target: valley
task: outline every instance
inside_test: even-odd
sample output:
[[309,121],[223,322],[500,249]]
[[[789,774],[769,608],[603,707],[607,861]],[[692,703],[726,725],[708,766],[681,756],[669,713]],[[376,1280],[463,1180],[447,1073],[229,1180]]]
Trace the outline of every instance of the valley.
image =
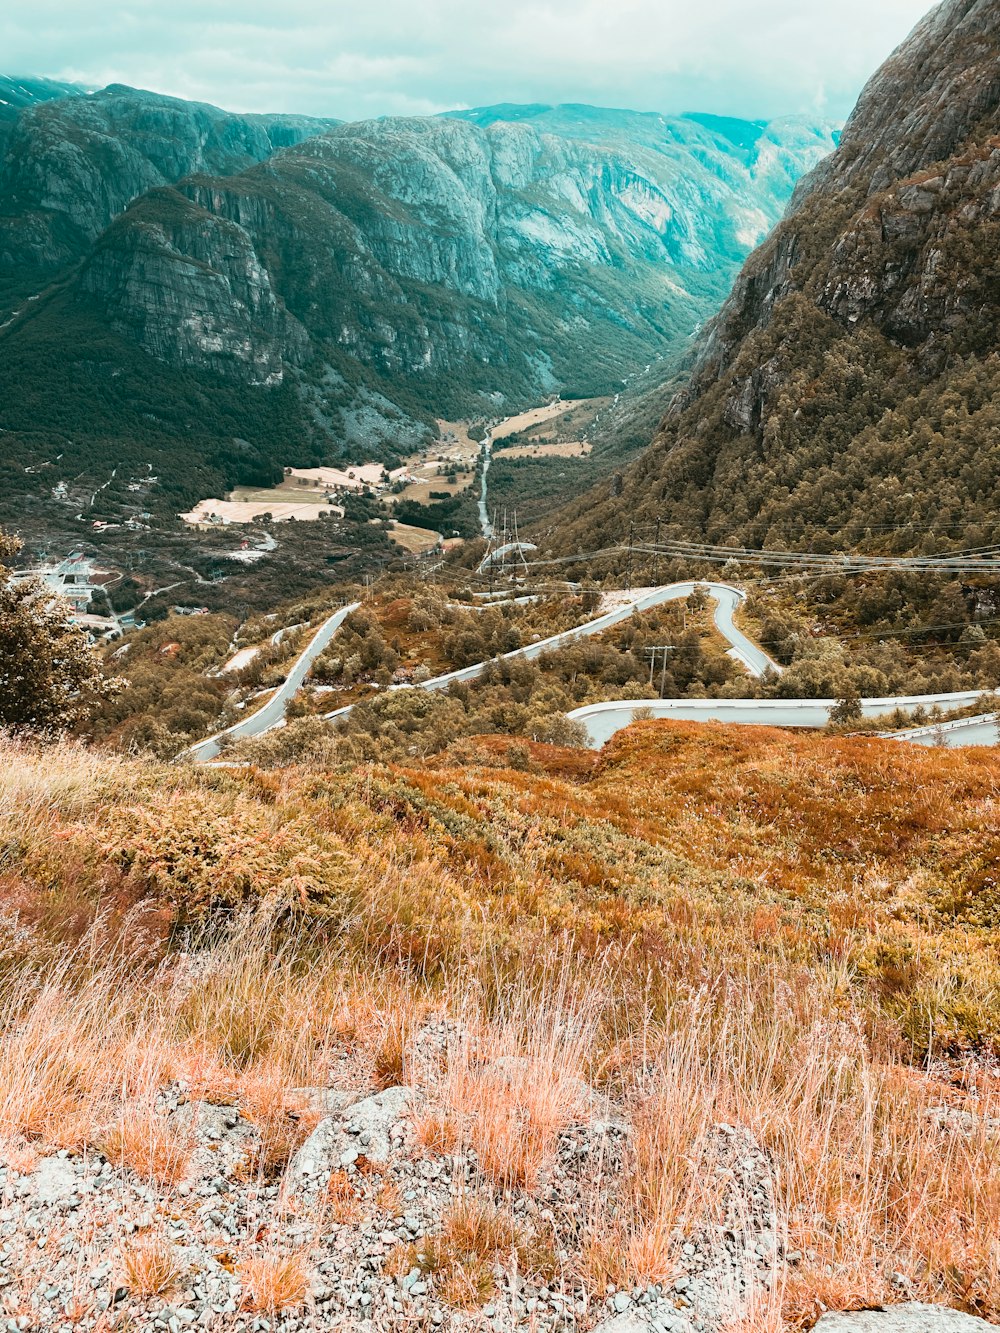
[[[0,77],[0,1329],[36,1333],[988,1333],[1000,1320],[1000,11],[996,0],[943,0],[875,74],[843,130],[817,115],[751,120],[530,101],[370,120],[238,113],[141,90]],[[363,78],[365,108],[445,105],[435,7],[414,14],[421,40],[375,0],[368,13],[208,15],[181,87],[204,75],[214,31],[228,32],[249,105],[289,70],[312,106]],[[788,4],[747,13],[718,4],[697,58],[724,102],[762,65],[774,101],[791,63],[822,106],[863,35],[850,13]],[[475,32],[522,29],[549,78],[593,49],[608,80],[621,42],[638,90],[648,49],[674,102],[687,86],[700,10],[590,7],[512,4],[497,25],[480,6]],[[494,97],[493,55],[463,73]],[[249,71],[237,56],[264,33],[273,45]],[[166,15],[173,43],[190,24],[181,8]],[[371,21],[378,43],[341,41]]]
[[[430,117],[344,125],[302,117],[252,117],[117,86],[84,96],[53,95],[14,114],[0,149],[0,499],[0,519],[37,546],[40,532],[66,529],[51,486],[103,483],[114,466],[135,476],[147,465],[157,481],[144,509],[157,526],[206,498],[275,487],[285,466],[342,468],[373,460],[392,470],[436,443],[436,420],[497,420],[557,394],[612,395],[643,366],[684,355],[691,332],[716,310],[760,229],[777,221],[796,181],[834,147],[834,127],[788,121],[742,127],[592,108],[535,107],[507,121],[496,107],[466,118]],[[112,489],[100,516],[114,522],[129,517],[127,504]],[[57,454],[64,466],[51,480],[24,469]],[[616,434],[595,463],[605,473],[621,444]],[[475,511],[449,526],[474,535]],[[504,462],[549,465],[558,460],[534,457]]]

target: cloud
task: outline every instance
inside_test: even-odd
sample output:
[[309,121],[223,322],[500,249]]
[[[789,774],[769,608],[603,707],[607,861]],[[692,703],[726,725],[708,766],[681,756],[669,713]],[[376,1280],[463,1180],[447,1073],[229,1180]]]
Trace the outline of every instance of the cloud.
[[7,72],[71,78],[97,86],[119,81],[243,110],[296,111],[351,118],[388,114],[411,114],[504,101],[577,101],[671,112],[698,110],[755,117],[815,112],[845,117],[865,80],[929,8],[926,0],[763,0],[612,0],[449,0],[286,0],[280,7],[263,0],[110,0],[99,9],[76,0],[36,0],[18,16],[0,16],[0,43]]

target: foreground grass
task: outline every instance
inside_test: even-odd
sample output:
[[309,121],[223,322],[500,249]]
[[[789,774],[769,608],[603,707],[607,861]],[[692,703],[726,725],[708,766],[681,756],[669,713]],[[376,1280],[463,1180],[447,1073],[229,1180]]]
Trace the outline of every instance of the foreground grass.
[[[235,1102],[261,1132],[259,1171],[277,1175],[310,1123],[293,1090],[339,1080],[361,1088],[423,1081],[428,1103],[417,1134],[429,1146],[470,1145],[499,1198],[537,1188],[586,1083],[609,1094],[633,1123],[624,1169],[582,1201],[572,1265],[590,1288],[663,1276],[677,1244],[712,1218],[719,1205],[706,1170],[718,1123],[745,1125],[769,1153],[780,1239],[795,1259],[776,1275],[773,1306],[755,1319],[807,1325],[821,1309],[898,1298],[899,1288],[1000,1317],[1000,1174],[989,1120],[1000,1116],[1000,1080],[992,1073],[1000,1040],[996,808],[1000,756],[722,728],[641,724],[597,757],[520,743],[511,769],[507,740],[485,740],[430,768],[368,767],[347,773],[174,770],[66,747],[36,750],[6,744],[0,757],[0,1132],[9,1152],[91,1145],[167,1190],[183,1171],[185,1145],[168,1137],[154,1109],[158,1089],[178,1077],[208,1101]],[[413,1058],[415,1033],[434,1016],[455,1032],[432,1079]],[[441,1240],[450,1273],[477,1234],[503,1227],[464,1210]],[[509,1056],[503,1090],[480,1053]]]

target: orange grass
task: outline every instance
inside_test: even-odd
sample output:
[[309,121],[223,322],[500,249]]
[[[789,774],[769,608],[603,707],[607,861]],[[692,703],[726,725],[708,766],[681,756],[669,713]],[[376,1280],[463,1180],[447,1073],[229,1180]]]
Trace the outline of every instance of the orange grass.
[[[1000,1045],[999,754],[911,750],[894,744],[643,723],[582,769],[552,757],[552,773],[456,767],[193,774],[125,760],[103,766],[73,747],[35,752],[8,746],[0,757],[2,869],[48,913],[12,926],[0,883],[0,1136],[22,1155],[102,1143],[112,1159],[169,1189],[186,1150],[153,1109],[158,1088],[181,1077],[191,1096],[233,1103],[259,1131],[270,1171],[279,1172],[310,1121],[291,1090],[339,1082],[363,1090],[402,1079],[419,1083],[424,1104],[414,1130],[421,1153],[471,1149],[497,1199],[542,1189],[564,1130],[594,1113],[584,1080],[611,1098],[633,1126],[615,1173],[597,1161],[582,1187],[567,1267],[592,1291],[670,1276],[684,1238],[721,1219],[734,1201],[714,1155],[719,1122],[747,1127],[765,1154],[780,1243],[803,1257],[783,1270],[770,1298],[732,1316],[751,1328],[806,1327],[820,1309],[888,1300],[901,1272],[914,1296],[1000,1316],[1000,1163],[988,1120],[1000,1117],[1000,1082],[987,1071]],[[226,847],[236,838],[255,887],[241,914],[215,914],[203,874],[187,904],[182,882],[131,858],[139,821],[123,808],[167,809],[175,789],[198,794],[172,810],[186,837],[209,806],[208,835]],[[129,955],[127,922],[118,948],[98,948],[96,932],[63,958],[47,932],[62,908],[92,894],[97,932],[102,875],[140,904],[146,896],[182,923],[196,903],[207,933],[188,935],[189,957]],[[243,1266],[246,1299],[265,1312],[304,1300],[303,1260],[270,1253]],[[467,1258],[441,1265],[440,1292],[461,1305],[488,1289],[502,1246],[483,1253],[455,1219],[450,1240]],[[446,1019],[444,1048],[417,1055],[421,1024]],[[364,1201],[334,1185],[323,1204],[353,1220]],[[299,841],[280,856],[260,844],[285,819]],[[931,1111],[943,1106],[973,1114],[966,1122]]]
[[184,1272],[176,1251],[164,1237],[159,1235],[147,1235],[134,1240],[124,1247],[122,1261],[124,1284],[133,1295],[144,1298],[165,1294],[178,1284]]
[[281,1311],[300,1307],[304,1304],[308,1289],[307,1271],[303,1257],[298,1254],[261,1253],[249,1257],[236,1268],[237,1275],[243,1286],[243,1309],[273,1314]]

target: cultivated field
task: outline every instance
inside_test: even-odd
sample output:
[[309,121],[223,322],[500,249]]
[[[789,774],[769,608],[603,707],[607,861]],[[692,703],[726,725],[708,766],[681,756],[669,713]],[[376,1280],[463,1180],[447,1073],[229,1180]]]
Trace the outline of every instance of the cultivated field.
[[412,554],[423,554],[433,549],[441,540],[441,534],[435,531],[414,526],[393,520],[390,529],[390,539]]
[[528,457],[539,458],[551,457],[572,458],[580,458],[589,455],[593,447],[588,441],[576,441],[560,443],[523,445],[505,449],[498,453],[497,457],[510,458]]

